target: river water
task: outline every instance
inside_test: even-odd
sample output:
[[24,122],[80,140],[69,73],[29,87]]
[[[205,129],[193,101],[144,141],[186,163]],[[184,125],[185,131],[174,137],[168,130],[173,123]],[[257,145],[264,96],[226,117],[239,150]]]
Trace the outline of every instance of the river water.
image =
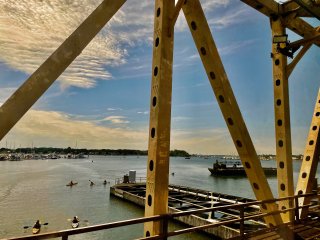
[[[42,232],[48,232],[70,228],[69,219],[76,215],[82,220],[80,226],[84,226],[129,219],[143,216],[143,209],[129,203],[109,196],[109,187],[115,183],[115,179],[122,176],[132,170],[136,170],[138,177],[146,177],[146,156],[91,156],[86,159],[31,160],[19,161],[0,161],[0,238],[25,235],[30,234],[32,230],[23,228],[23,226],[31,226],[38,218],[42,223],[48,222],[47,226],[43,227]],[[228,177],[212,177],[207,168],[212,166],[215,158],[206,159],[193,157],[189,159],[175,157],[170,159],[170,172],[175,172],[174,176],[170,174],[170,183],[180,185],[245,197],[253,198],[254,196],[247,179],[243,177],[232,178]],[[143,225],[102,231],[70,237],[70,239],[131,239],[140,237],[143,232]],[[173,239],[208,239],[207,237],[197,234],[187,234]],[[277,180],[275,176],[267,179],[276,197],[277,195]],[[300,167],[300,161],[294,161],[294,178],[296,182]],[[276,161],[262,161],[262,165],[275,167]],[[71,180],[79,183],[71,188],[65,185]],[[89,187],[89,179],[96,183],[93,187]],[[105,179],[111,183],[107,185],[102,185]],[[171,223],[171,228],[180,227]],[[320,176],[318,167],[317,175]]]

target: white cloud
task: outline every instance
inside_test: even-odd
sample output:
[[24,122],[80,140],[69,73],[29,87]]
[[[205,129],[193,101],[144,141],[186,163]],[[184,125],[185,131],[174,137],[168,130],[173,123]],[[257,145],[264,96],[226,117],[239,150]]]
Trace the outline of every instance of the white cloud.
[[147,111],[142,111],[144,112],[139,111],[136,113],[141,114],[143,114],[146,115],[150,113]]
[[198,60],[196,61],[200,60],[200,57],[198,53],[194,54],[188,57],[188,60],[194,61],[192,60]]
[[224,47],[219,48],[218,50],[221,55],[225,55],[234,54],[235,52],[244,48],[255,43],[256,40],[252,39],[251,40],[247,40],[239,42],[236,42]]
[[183,149],[191,153],[214,154],[228,154],[226,153],[234,154],[236,151],[229,133],[227,129],[203,129],[191,131],[192,130],[186,131],[181,129],[173,130],[171,140],[171,149]]
[[114,108],[110,107],[106,109],[108,110],[106,111],[120,111],[123,109],[119,108]]
[[225,7],[229,5],[231,1],[232,0],[203,0],[201,1],[203,9],[206,10],[210,10],[220,7]]
[[[249,39],[251,40],[246,40],[239,42],[232,42],[232,43],[222,47],[218,47],[218,52],[220,56],[234,54],[238,53],[236,52],[255,43],[256,41],[256,39]],[[200,57],[198,52],[194,53],[196,54],[190,54],[190,55],[185,57],[184,60],[185,61],[184,64],[175,64],[174,66],[175,68],[183,66],[185,66],[185,64],[193,64],[196,62],[201,62]]]
[[111,128],[97,125],[94,121],[75,120],[68,115],[60,112],[46,111],[30,110],[2,141],[2,145],[7,140],[14,140],[18,145],[25,146],[29,146],[33,140],[35,146],[56,146],[60,147],[73,146],[76,140],[78,143],[78,147],[95,148],[126,148],[147,149],[147,143],[148,129],[135,130],[128,128]]
[[[95,8],[101,2],[92,0],[76,1],[54,0],[43,1],[33,0],[10,1],[12,0],[0,0],[0,60],[13,68],[29,74],[33,73],[47,57],[49,57],[53,52],[78,26]],[[122,64],[125,60],[126,51],[119,48],[117,38],[113,35],[108,33],[108,29],[104,29],[87,47],[77,59],[69,67],[60,78],[63,88],[70,85],[87,88],[94,86],[97,79],[107,80],[111,78],[111,74],[104,67]],[[116,22],[116,19],[112,21]]]
[[[221,29],[232,25],[239,24],[249,20],[252,20],[252,16],[250,15],[250,11],[249,7],[244,4],[235,1],[227,0],[201,0],[202,7],[208,22],[211,27]],[[175,28],[178,31],[184,31],[188,28],[185,19],[181,11],[176,23]]]
[[12,94],[13,94],[16,89],[14,88],[0,88],[0,107],[4,101],[5,102]]
[[[45,1],[29,0],[14,1],[10,0],[0,0],[0,60],[14,69],[30,74],[34,72],[40,65],[78,26],[95,8],[102,1],[96,0],[70,1],[60,0],[49,0]],[[128,57],[128,48],[138,45],[152,42],[153,34],[153,23],[154,1],[131,0],[126,2],[120,10],[101,32],[94,39],[74,62],[68,68],[59,79],[63,88],[71,85],[86,88],[94,87],[97,80],[106,80],[112,78],[108,68],[125,63]],[[208,13],[209,22],[219,27],[223,27],[243,21],[247,11],[238,8],[224,15],[209,17],[216,9],[225,8],[235,3],[230,0],[202,0],[204,10]],[[176,30],[181,31],[186,29],[186,24],[181,13],[176,25]]]
[[174,117],[172,117],[172,121],[174,122],[178,122],[185,121],[192,119],[193,118],[188,117],[178,116]]
[[238,6],[230,9],[230,10],[225,11],[221,14],[215,16],[208,20],[209,25],[214,27],[212,28],[225,28],[232,25],[236,24],[240,24],[251,19],[252,19],[252,15],[250,14],[250,10],[248,6],[242,5],[243,6]]
[[108,121],[114,124],[122,124],[129,123],[129,121],[124,119],[126,119],[126,117],[122,116],[110,116],[105,118],[104,117],[103,121]]
[[[147,149],[148,133],[148,124],[146,123],[144,127],[139,129],[133,129],[119,125],[115,128],[100,126],[98,121],[80,120],[84,118],[59,112],[49,111],[30,110],[0,143],[0,146],[5,146],[6,142],[14,142],[16,146],[31,146],[32,142],[36,146],[43,146],[62,147],[73,146],[77,140],[78,147],[93,148],[117,148],[140,149]],[[171,134],[171,149],[183,149],[191,153],[214,154],[236,154],[236,149],[233,143],[229,132],[227,128],[213,128],[189,129],[173,128]],[[275,149],[274,136],[267,133],[256,136],[252,136],[254,144],[258,153],[274,153]],[[293,145],[294,153],[302,153],[303,151],[306,139],[306,133],[304,128],[299,128],[293,132],[293,136],[304,136],[301,138],[293,137]],[[125,121],[123,116],[110,116],[109,120],[116,120]],[[185,117],[175,117],[172,121],[189,120]]]
[[281,3],[287,2],[289,0],[275,0],[276,2]]
[[[113,128],[97,125],[95,121],[75,120],[75,116],[71,116],[62,112],[46,111],[30,110],[21,120],[1,142],[1,146],[5,146],[5,142],[15,142],[15,146],[31,146],[31,144],[38,147],[43,146],[63,147],[72,146],[77,142],[78,147],[93,148],[110,148],[147,149],[148,131],[148,126],[142,129],[118,128]],[[171,149],[184,149],[192,153],[234,153],[233,145],[226,129],[205,129],[196,131],[181,129],[172,129],[171,145]],[[122,120],[123,116],[110,116],[109,119],[118,119]]]

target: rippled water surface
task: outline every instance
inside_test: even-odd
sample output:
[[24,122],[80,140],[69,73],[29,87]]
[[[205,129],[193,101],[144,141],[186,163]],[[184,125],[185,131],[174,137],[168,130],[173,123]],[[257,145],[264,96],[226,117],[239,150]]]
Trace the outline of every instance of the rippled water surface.
[[[31,230],[22,227],[32,225],[37,218],[43,222],[48,222],[48,226],[43,228],[41,232],[46,232],[70,228],[69,219],[76,215],[82,220],[88,220],[88,222],[81,221],[82,226],[98,224],[143,216],[143,209],[131,204],[109,196],[109,188],[117,178],[127,174],[129,170],[137,170],[137,176],[146,177],[146,157],[124,156],[92,156],[86,159],[31,160],[10,162],[0,162],[0,238],[30,234]],[[246,178],[239,177],[235,178],[221,177],[212,177],[208,169],[216,159],[193,158],[189,159],[179,158],[171,158],[170,167],[170,172],[175,172],[174,176],[170,175],[170,183],[246,197],[253,197],[253,193]],[[140,237],[143,231],[142,224],[121,229],[114,229],[70,237],[70,239],[130,239]],[[190,234],[173,239],[206,239],[208,237]],[[275,195],[277,186],[275,177],[267,179]],[[296,180],[300,167],[300,162],[294,161],[294,177]],[[275,161],[262,161],[263,166],[275,166]],[[64,186],[71,180],[79,183],[72,188]],[[102,185],[104,178],[111,183],[106,186]],[[96,185],[92,187],[89,186],[89,180],[95,181]],[[177,228],[176,224],[170,227]]]

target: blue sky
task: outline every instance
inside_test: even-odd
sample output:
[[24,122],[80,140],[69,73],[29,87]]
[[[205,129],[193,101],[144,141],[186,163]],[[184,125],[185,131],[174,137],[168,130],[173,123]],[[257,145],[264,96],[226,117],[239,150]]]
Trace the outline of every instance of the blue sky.
[[[121,9],[102,31],[59,79],[50,88],[0,143],[1,147],[6,146],[17,147],[38,146],[104,148],[118,148],[147,149],[152,55],[153,23],[153,1],[145,0],[128,0]],[[271,32],[268,18],[241,2],[232,0],[205,0],[201,1],[225,68],[244,118],[258,153],[275,153],[272,71],[270,54],[271,50]],[[0,0],[0,105],[4,102],[13,92],[38,67],[101,1],[88,0],[68,2],[61,0],[38,1],[34,0],[23,0],[19,2]],[[183,15],[180,13],[175,29],[173,83],[171,149],[184,149],[191,153],[216,154],[236,154],[235,149],[208,81]],[[303,153],[304,147],[319,86],[320,78],[318,71],[320,64],[319,48],[313,46],[299,63],[290,78],[290,100],[292,131],[293,153]],[[289,32],[290,40],[300,39]]]

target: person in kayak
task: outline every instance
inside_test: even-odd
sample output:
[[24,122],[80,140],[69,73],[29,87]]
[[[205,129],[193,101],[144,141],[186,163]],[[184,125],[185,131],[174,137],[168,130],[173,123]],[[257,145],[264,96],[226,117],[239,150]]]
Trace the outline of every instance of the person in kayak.
[[33,227],[33,228],[40,229],[41,228],[41,224],[40,224],[39,220],[37,220]]
[[73,182],[72,179],[68,185],[72,186],[73,185],[75,184]]
[[103,183],[105,186],[107,183],[107,181],[105,179]]
[[90,180],[90,186],[96,185],[94,183],[94,181],[93,183],[90,179],[89,182]]
[[72,221],[72,223],[78,223],[79,221],[78,217],[76,216],[75,215]]

